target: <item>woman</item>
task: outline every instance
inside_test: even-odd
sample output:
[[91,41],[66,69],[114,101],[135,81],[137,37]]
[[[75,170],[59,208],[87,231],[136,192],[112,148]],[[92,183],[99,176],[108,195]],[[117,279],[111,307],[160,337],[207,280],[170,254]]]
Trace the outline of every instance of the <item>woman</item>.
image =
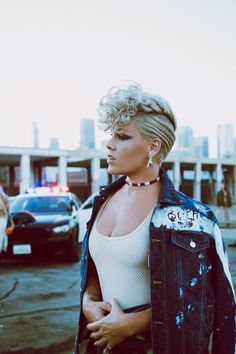
[[115,176],[124,175],[102,191],[95,201],[92,215],[84,241],[81,264],[82,275],[81,286],[81,310],[78,334],[75,347],[75,353],[87,353],[139,354],[143,353],[164,354],[207,353],[211,341],[214,353],[234,354],[234,297],[232,283],[217,222],[212,212],[199,202],[176,191],[168,176],[161,165],[174,144],[176,124],[175,117],[168,104],[163,98],[145,93],[138,84],[131,84],[125,89],[114,88],[101,101],[99,107],[100,121],[105,124],[105,130],[111,132],[111,137],[107,145],[108,151],[108,171]]
[[7,228],[13,226],[13,222],[9,212],[9,204],[7,195],[4,192],[2,186],[0,186],[0,257],[2,252],[7,250],[8,241],[7,232]]
[[[219,221],[225,220],[224,221],[226,226],[229,227],[230,225],[229,209],[232,205],[231,197],[230,192],[227,188],[224,181],[223,182],[222,180],[220,192],[219,190],[216,197],[217,213],[217,217]],[[222,216],[223,213],[223,218]]]

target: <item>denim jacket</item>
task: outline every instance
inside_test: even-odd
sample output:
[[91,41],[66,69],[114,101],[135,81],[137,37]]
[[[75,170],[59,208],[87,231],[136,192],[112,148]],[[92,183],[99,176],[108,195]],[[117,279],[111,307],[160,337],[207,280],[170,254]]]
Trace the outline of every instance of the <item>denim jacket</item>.
[[[234,290],[229,270],[227,257],[217,221],[212,211],[206,206],[196,200],[176,191],[165,170],[161,168],[160,172],[161,182],[161,191],[150,222],[150,245],[149,264],[151,279],[151,326],[153,354],[208,354],[210,345],[213,354],[234,354],[235,304]],[[93,211],[83,243],[81,263],[81,302],[86,285],[88,263],[92,262],[88,249],[88,238],[98,211],[108,196],[122,187],[125,182],[125,175],[100,192],[99,196],[95,199]],[[86,321],[81,311],[78,325],[79,329],[75,345],[75,354],[80,354],[79,345],[84,338]]]

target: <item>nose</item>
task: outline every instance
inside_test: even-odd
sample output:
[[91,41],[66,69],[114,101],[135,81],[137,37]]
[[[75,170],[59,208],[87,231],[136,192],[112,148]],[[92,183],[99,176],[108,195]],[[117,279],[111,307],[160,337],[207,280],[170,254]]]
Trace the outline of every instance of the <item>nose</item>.
[[107,148],[108,149],[113,151],[114,149],[115,151],[115,146],[113,138],[113,136],[111,136],[111,137],[108,141],[106,146]]

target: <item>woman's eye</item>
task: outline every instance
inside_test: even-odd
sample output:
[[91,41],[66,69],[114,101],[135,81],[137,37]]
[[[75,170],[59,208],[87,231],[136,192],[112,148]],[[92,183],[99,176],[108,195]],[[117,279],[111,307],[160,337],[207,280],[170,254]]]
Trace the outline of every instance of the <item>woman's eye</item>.
[[125,139],[125,136],[121,135],[122,134],[118,134],[116,135],[118,139],[123,140]]
[[115,136],[120,140],[127,140],[131,138],[130,136],[125,135],[116,133]]

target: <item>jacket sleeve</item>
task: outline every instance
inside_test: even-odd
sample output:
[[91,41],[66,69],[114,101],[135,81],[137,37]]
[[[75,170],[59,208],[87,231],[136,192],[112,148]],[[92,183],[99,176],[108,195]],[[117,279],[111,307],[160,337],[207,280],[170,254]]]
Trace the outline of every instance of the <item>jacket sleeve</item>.
[[216,303],[214,324],[213,335],[213,347],[212,354],[235,354],[235,297],[234,290],[230,273],[228,260],[226,252],[219,228],[217,224],[215,224],[213,233],[215,241],[216,254],[215,261],[215,268],[214,281],[215,297]]

